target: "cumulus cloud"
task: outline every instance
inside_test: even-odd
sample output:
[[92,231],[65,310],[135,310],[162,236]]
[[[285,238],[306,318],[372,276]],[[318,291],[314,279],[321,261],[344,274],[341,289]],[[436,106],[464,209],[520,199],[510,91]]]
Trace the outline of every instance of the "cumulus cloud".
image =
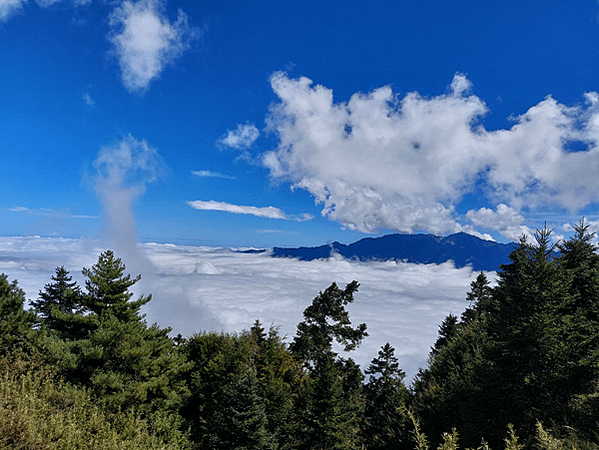
[[[467,268],[457,269],[450,263],[438,265],[421,265],[392,262],[357,262],[335,257],[326,260],[304,261],[288,258],[273,258],[265,254],[244,254],[229,249],[161,244],[144,244],[138,247],[152,262],[155,272],[151,275],[142,270],[142,283],[150,277],[152,283],[142,288],[136,285],[135,295],[152,293],[152,300],[144,309],[149,323],[157,322],[161,327],[173,326],[173,334],[181,333],[185,336],[204,330],[236,332],[249,328],[257,318],[267,327],[272,323],[281,326],[281,333],[291,340],[302,317],[303,311],[317,294],[335,281],[341,286],[355,279],[362,283],[354,301],[348,308],[353,323],[367,323],[369,335],[358,350],[350,354],[364,369],[386,341],[394,345],[402,367],[411,378],[425,364],[430,348],[435,341],[439,324],[449,312],[458,315],[467,307],[466,296],[470,283],[478,275]],[[64,265],[79,283],[84,282],[80,270],[95,263],[99,253],[106,247],[95,241],[30,237],[0,237],[0,273],[6,273],[10,279],[17,279],[29,298],[35,298],[59,265]],[[127,273],[138,274],[131,266],[132,260],[117,252],[127,266]],[[495,274],[487,274],[491,281]]]
[[23,5],[28,0],[0,0],[0,22],[6,21],[14,14],[18,12],[22,9]]
[[110,24],[112,31],[109,37],[114,46],[119,61],[123,84],[129,92],[143,93],[148,89],[150,82],[159,77],[164,68],[175,61],[189,46],[197,31],[189,26],[187,16],[179,9],[177,20],[172,24],[164,14],[164,0],[140,0],[136,2],[125,1],[110,15]]
[[483,207],[478,210],[471,210],[466,213],[466,218],[475,226],[499,231],[502,235],[516,242],[519,237],[523,235],[531,239],[534,234],[534,230],[524,225],[525,219],[517,210],[501,203],[497,207],[495,211],[491,209]]
[[258,128],[253,124],[239,124],[235,130],[229,130],[226,135],[221,138],[218,142],[222,145],[233,148],[243,150],[249,149],[258,138],[260,135]]
[[[355,93],[347,102],[333,102],[333,91],[304,77],[293,79],[281,72],[271,76],[271,86],[280,100],[272,105],[266,119],[268,130],[275,133],[279,142],[277,148],[262,155],[262,160],[274,180],[291,183],[292,187],[307,190],[323,208],[323,215],[348,227],[366,232],[388,229],[405,232],[424,230],[438,234],[467,230],[475,222],[504,233],[509,238],[526,229],[515,223],[525,207],[532,211],[549,206],[556,206],[574,212],[599,201],[599,182],[596,176],[599,166],[599,93],[585,94],[585,106],[568,107],[549,97],[514,119],[514,125],[509,129],[487,131],[481,123],[489,108],[473,93],[471,83],[464,75],[456,74],[446,94],[426,98],[413,91],[400,98],[388,86],[366,93]],[[496,218],[508,223],[487,221],[490,211],[481,210],[461,216],[455,210],[465,197],[477,188],[492,205],[497,205]],[[586,148],[582,151],[568,151],[570,142],[582,142]]]
[[188,205],[198,210],[213,211],[219,211],[237,214],[242,214],[273,219],[291,220],[304,221],[311,220],[312,216],[308,214],[303,214],[298,217],[291,217],[287,215],[280,209],[272,206],[267,207],[245,206],[232,204],[224,202],[210,201],[188,201]]

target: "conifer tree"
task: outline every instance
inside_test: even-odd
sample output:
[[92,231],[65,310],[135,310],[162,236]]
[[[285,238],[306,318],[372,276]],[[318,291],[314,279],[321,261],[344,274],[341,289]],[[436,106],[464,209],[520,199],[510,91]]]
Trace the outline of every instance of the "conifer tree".
[[408,437],[402,411],[406,406],[409,396],[409,392],[403,382],[406,374],[400,369],[398,360],[394,353],[394,348],[388,342],[378,351],[378,358],[374,358],[364,373],[370,376],[365,387],[365,408],[363,429],[364,441],[368,448],[374,450],[395,450],[408,447]]
[[34,336],[34,332],[33,327],[37,319],[34,313],[23,308],[26,300],[24,291],[19,287],[16,280],[9,284],[6,274],[0,274],[0,356],[17,349],[28,350],[33,342]]
[[41,318],[43,323],[47,329],[57,333],[62,339],[70,339],[76,337],[81,337],[85,332],[85,327],[82,318],[82,292],[76,281],[72,281],[72,277],[63,265],[55,269],[56,274],[51,277],[53,282],[45,285],[44,290],[40,290],[39,295],[37,300],[32,302],[35,311]]
[[221,432],[211,434],[206,441],[205,447],[211,449],[252,450],[268,450],[277,448],[274,436],[268,431],[268,420],[264,398],[260,394],[260,388],[252,371],[247,371],[235,379],[225,387],[218,407],[210,419]]
[[277,445],[280,450],[295,448],[298,443],[298,429],[299,425],[295,405],[295,397],[300,390],[305,380],[301,366],[295,358],[288,352],[276,326],[271,326],[267,334],[258,319],[248,333],[241,336],[250,340],[253,361],[256,373],[256,380],[265,405],[268,422],[267,428],[276,441]]
[[363,406],[361,387],[362,376],[357,365],[350,359],[340,358],[333,348],[333,342],[340,344],[345,352],[355,349],[367,335],[365,323],[352,328],[348,312],[345,307],[354,301],[353,295],[360,285],[354,280],[342,290],[334,283],[324,291],[320,293],[304,311],[304,320],[298,324],[296,336],[290,346],[290,352],[295,355],[308,371],[310,379],[303,397],[303,404],[304,448],[315,449],[344,449],[359,448],[359,427]]
[[470,283],[471,289],[467,294],[467,300],[469,303],[469,307],[462,313],[461,320],[463,324],[469,323],[474,320],[479,319],[492,313],[494,308],[493,297],[493,292],[488,279],[484,272],[480,272],[475,280]]
[[459,326],[458,321],[458,317],[451,313],[446,317],[442,323],[439,328],[438,337],[432,349],[432,354],[435,355],[454,338],[458,331]]
[[579,431],[591,437],[595,435],[596,423],[599,416],[599,345],[599,257],[596,246],[593,242],[596,233],[589,233],[589,227],[582,219],[574,228],[575,233],[572,238],[559,244],[559,263],[568,276],[569,297],[565,298],[559,309],[562,326],[560,332],[562,346],[554,357],[556,362],[554,366],[559,375],[555,377],[554,389],[569,397],[560,411],[564,421],[577,424]]
[[173,341],[168,335],[170,328],[161,329],[155,324],[149,327],[140,311],[141,306],[150,301],[150,295],[131,302],[132,295],[129,289],[141,278],[125,275],[125,265],[109,250],[100,255],[97,263],[88,269],[84,269],[86,292],[81,295],[78,308],[71,311],[59,311],[56,315],[68,329],[79,329],[78,333],[67,333],[68,337],[63,343],[51,342],[57,364],[68,381],[87,387],[95,397],[113,411],[133,409],[149,420],[156,434],[166,437],[173,433],[178,433],[178,411],[186,391],[183,374],[189,367],[181,353],[176,349]]
[[537,420],[544,421],[552,416],[564,401],[563,392],[556,392],[552,387],[556,381],[558,356],[555,352],[561,345],[561,333],[563,316],[559,314],[560,305],[568,298],[568,280],[566,274],[561,270],[554,252],[555,247],[550,241],[551,230],[545,229],[536,232],[534,244],[522,239],[519,247],[511,254],[512,264],[503,267],[499,275],[499,282],[495,292],[498,308],[495,318],[490,322],[490,332],[493,344],[489,357],[495,364],[495,379],[489,388],[493,391],[498,403],[495,417],[502,421],[502,431],[510,421],[520,424],[519,435],[525,436],[532,431]]
[[54,308],[64,312],[72,312],[78,307],[81,291],[76,281],[72,281],[72,277],[63,265],[55,269],[56,274],[51,277],[53,283],[49,283],[44,286],[44,291],[40,290],[38,300],[31,303],[38,315],[44,319],[49,319]]
[[141,274],[132,279],[129,274],[125,275],[125,266],[119,257],[118,259],[110,249],[100,255],[97,263],[90,268],[85,268],[81,271],[86,278],[85,284],[87,292],[83,300],[83,306],[99,317],[108,312],[123,322],[139,320],[140,308],[151,300],[151,295],[141,296],[135,301],[130,301],[134,294],[128,290],[141,279]]

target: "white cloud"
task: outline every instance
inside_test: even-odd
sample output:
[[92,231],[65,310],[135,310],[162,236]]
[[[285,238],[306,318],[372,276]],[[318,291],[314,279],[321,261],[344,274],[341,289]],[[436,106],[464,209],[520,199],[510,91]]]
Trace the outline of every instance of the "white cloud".
[[82,96],[82,98],[86,105],[90,107],[95,106],[95,100],[92,98],[88,92],[85,92]]
[[130,92],[142,93],[147,90],[151,81],[158,78],[166,66],[174,62],[190,46],[189,42],[197,32],[189,26],[187,17],[180,9],[176,21],[172,24],[164,14],[164,0],[140,0],[136,2],[125,1],[110,15],[110,25],[112,29],[110,40],[114,45],[119,61],[123,83]]
[[26,207],[20,206],[15,206],[17,207],[12,207],[8,209],[12,212],[30,212],[30,209]]
[[287,219],[287,217],[283,211],[272,206],[266,207],[244,206],[231,204],[223,202],[209,201],[199,201],[192,201],[186,202],[192,207],[198,210],[219,211],[237,214],[243,214],[274,219]]
[[[35,0],[38,5],[43,8],[49,7],[56,3],[63,1],[64,0]],[[93,0],[72,0],[73,4],[76,6],[80,6],[89,4]]]
[[206,178],[215,178],[230,179],[232,180],[236,178],[232,176],[219,173],[205,170],[200,170],[202,171],[191,171],[192,174],[199,177]]
[[14,212],[20,212],[34,215],[43,216],[50,216],[56,218],[61,218],[66,219],[70,218],[77,219],[90,219],[94,220],[99,218],[97,217],[88,215],[74,214],[68,210],[59,210],[43,208],[41,209],[31,209],[27,207],[19,206],[9,208],[9,211]]
[[[408,232],[423,230],[438,234],[454,232],[471,226],[460,221],[481,218],[483,212],[460,218],[455,209],[468,193],[473,193],[479,185],[488,202],[497,207],[502,204],[518,215],[525,207],[533,211],[556,206],[574,212],[599,201],[599,146],[599,94],[585,94],[586,105],[578,107],[567,107],[548,97],[515,119],[512,128],[488,132],[480,123],[488,109],[483,101],[471,93],[471,85],[464,75],[456,74],[447,94],[431,97],[410,93],[399,99],[388,86],[367,93],[356,93],[346,102],[333,102],[333,91],[306,78],[291,79],[284,73],[275,73],[270,83],[280,101],[271,106],[267,119],[267,129],[277,134],[279,147],[262,155],[262,162],[269,169],[274,180],[290,182],[293,188],[307,189],[322,206],[323,215],[348,227],[367,232],[384,229]],[[576,152],[567,151],[570,141],[583,141],[589,148]],[[518,230],[508,226],[504,231],[511,238]]]
[[23,5],[28,0],[0,0],[0,22],[8,20],[12,15],[17,13],[22,9]]
[[466,218],[475,226],[498,231],[504,236],[513,241],[517,241],[520,236],[525,235],[528,239],[535,235],[533,230],[524,225],[525,219],[518,211],[504,204],[499,204],[494,212],[492,209],[482,207],[478,210],[471,210],[466,213]]
[[[412,377],[420,366],[424,366],[431,346],[435,341],[439,324],[449,312],[459,315],[467,306],[466,297],[470,283],[477,275],[468,268],[456,269],[452,264],[424,265],[390,262],[361,262],[345,260],[339,257],[309,262],[288,258],[272,258],[266,254],[242,254],[226,249],[156,244],[144,244],[138,248],[153,264],[141,272],[132,267],[133,261],[117,252],[132,275],[142,273],[142,280],[135,288],[135,295],[152,293],[152,300],[144,309],[149,323],[157,322],[161,327],[173,326],[173,334],[181,333],[185,336],[204,330],[236,332],[250,327],[257,318],[267,327],[273,322],[281,327],[281,333],[291,340],[304,310],[318,293],[335,281],[341,286],[355,279],[361,283],[354,302],[348,306],[352,323],[367,323],[369,335],[358,350],[349,354],[364,368],[376,356],[380,346],[389,341],[395,348],[403,369]],[[6,273],[10,279],[17,279],[29,298],[33,300],[54,273],[55,266],[64,265],[81,285],[83,279],[80,270],[95,263],[99,254],[105,247],[93,241],[31,237],[0,237],[0,273]]]
[[103,205],[103,235],[119,251],[126,254],[136,256],[137,252],[135,246],[137,239],[136,229],[131,205],[144,194],[148,184],[155,182],[166,170],[166,166],[156,149],[152,147],[144,140],[138,140],[128,134],[120,142],[100,148],[98,155],[93,164],[95,171],[91,181],[95,190]]
[[36,3],[41,7],[49,7],[54,4],[59,2],[63,0],[36,0]]
[[258,139],[260,133],[257,127],[253,124],[239,124],[235,130],[229,130],[226,135],[221,138],[218,142],[222,145],[237,149],[244,150],[250,148],[253,143]]

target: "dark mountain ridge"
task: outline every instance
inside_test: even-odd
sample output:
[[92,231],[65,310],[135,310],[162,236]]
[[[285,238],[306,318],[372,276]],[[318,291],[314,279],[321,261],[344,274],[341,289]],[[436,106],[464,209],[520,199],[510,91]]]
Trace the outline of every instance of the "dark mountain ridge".
[[509,254],[514,248],[514,243],[504,244],[485,240],[463,232],[443,237],[427,234],[392,234],[374,238],[368,237],[348,245],[337,242],[316,247],[283,248],[275,246],[272,250],[272,257],[291,257],[306,261],[329,258],[333,252],[338,254],[348,259],[356,259],[362,261],[377,261],[392,260],[426,264],[432,263],[437,264],[452,260],[458,268],[470,265],[474,270],[492,271],[497,270],[501,264],[509,263]]

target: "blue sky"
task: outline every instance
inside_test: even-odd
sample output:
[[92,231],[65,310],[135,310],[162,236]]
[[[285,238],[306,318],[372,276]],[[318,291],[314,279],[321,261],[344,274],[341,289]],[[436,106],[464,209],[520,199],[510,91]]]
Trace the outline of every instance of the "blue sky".
[[599,221],[599,10],[596,0],[490,1],[240,1],[200,2],[196,1],[0,0],[0,236],[119,237],[135,240],[216,246],[291,246],[354,241],[366,235],[393,232],[427,232],[444,235],[462,230],[506,242],[547,223],[559,237],[584,215],[595,228]]

